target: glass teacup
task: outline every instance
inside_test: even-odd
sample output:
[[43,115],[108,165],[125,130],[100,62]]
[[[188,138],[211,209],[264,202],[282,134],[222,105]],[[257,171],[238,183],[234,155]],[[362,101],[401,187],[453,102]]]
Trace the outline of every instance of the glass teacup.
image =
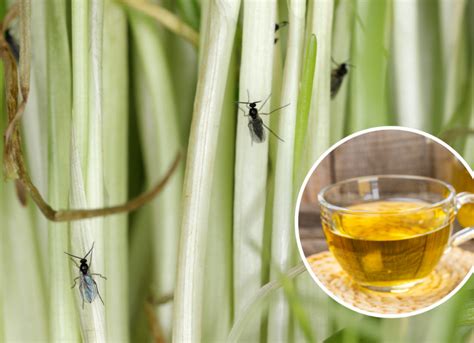
[[[425,177],[396,175],[361,177],[342,181],[324,188],[317,196],[321,206],[321,216],[323,228],[329,248],[341,266],[354,281],[363,286],[376,291],[395,291],[406,290],[422,281],[432,272],[444,253],[452,246],[458,245],[474,238],[474,227],[468,227],[452,235],[452,227],[458,211],[464,204],[474,203],[474,194],[464,192],[457,195],[453,187],[442,181]],[[474,226],[474,215],[469,225]]]

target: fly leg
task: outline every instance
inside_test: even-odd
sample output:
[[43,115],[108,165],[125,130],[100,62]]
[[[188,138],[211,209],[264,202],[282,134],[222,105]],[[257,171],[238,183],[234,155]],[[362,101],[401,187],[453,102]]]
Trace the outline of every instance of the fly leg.
[[104,306],[105,306],[104,302],[101,296],[98,288],[97,285],[96,281],[92,279],[92,280],[94,283],[96,288],[97,294],[99,297],[99,298]]
[[273,131],[266,125],[262,122],[262,125],[270,132],[278,139],[283,142],[285,141],[281,138]]
[[73,279],[74,283],[71,287],[71,289],[75,287],[76,285],[76,280],[80,278],[80,276],[77,277]]
[[259,112],[260,115],[270,115],[270,114],[286,107],[290,105],[291,104],[287,104],[283,106],[281,106],[267,113]]
[[82,308],[84,311],[84,299],[83,290],[83,286],[82,281],[79,286],[79,288],[82,300]]
[[90,275],[95,275],[101,277],[103,279],[107,280],[107,278],[101,274],[97,273],[90,273]]
[[80,267],[74,259],[70,258],[73,263],[74,263],[79,270]]
[[[80,268],[76,261],[74,259],[70,258],[70,259],[75,265],[78,269]],[[80,276],[77,277],[73,279],[74,283],[72,287],[70,288],[74,288],[76,284],[76,280],[80,278]]]
[[241,110],[242,111],[244,116],[247,117],[250,115],[246,114],[245,110],[243,109],[239,106],[238,105],[239,110]]
[[269,95],[265,100],[259,108],[258,111],[259,113],[260,111],[264,106],[270,98],[271,96],[271,92]]

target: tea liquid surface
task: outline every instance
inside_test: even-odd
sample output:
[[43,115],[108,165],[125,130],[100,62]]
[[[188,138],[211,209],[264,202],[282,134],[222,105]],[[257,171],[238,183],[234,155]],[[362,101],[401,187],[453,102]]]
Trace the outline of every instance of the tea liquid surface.
[[428,275],[434,268],[443,254],[450,236],[453,218],[453,213],[447,213],[441,208],[427,208],[428,204],[417,200],[406,199],[401,200],[390,200],[362,203],[347,208],[358,212],[344,213],[335,212],[329,217],[323,215],[323,228],[330,249],[344,270],[359,283],[367,286],[380,287],[388,287],[406,284],[419,281]]

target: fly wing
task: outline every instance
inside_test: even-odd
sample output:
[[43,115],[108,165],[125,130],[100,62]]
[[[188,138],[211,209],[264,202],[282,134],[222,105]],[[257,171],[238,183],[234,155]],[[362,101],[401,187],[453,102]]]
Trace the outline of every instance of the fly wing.
[[262,124],[262,120],[261,118],[257,118],[251,121],[250,121],[248,125],[251,137],[252,142],[260,143],[264,141],[265,141],[266,135]]
[[333,69],[331,73],[331,98],[333,98],[337,95],[338,91],[341,86],[343,80],[343,76],[340,76],[338,73],[338,69],[336,68],[337,69]]
[[92,303],[97,296],[98,292],[96,283],[94,281],[90,275],[83,275],[82,277],[81,275],[80,287],[80,291],[83,299],[89,303]]

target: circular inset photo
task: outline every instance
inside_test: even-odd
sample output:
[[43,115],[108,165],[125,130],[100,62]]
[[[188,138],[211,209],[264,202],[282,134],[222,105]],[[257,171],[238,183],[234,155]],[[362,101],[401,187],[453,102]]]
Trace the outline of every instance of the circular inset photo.
[[301,256],[314,280],[327,294],[346,307],[364,314],[380,317],[404,317],[424,312],[446,301],[467,281],[474,263],[474,185],[473,174],[464,160],[450,147],[435,137],[420,131],[395,127],[384,127],[359,132],[337,143],[316,162],[306,177],[299,194],[296,212],[296,235]]

